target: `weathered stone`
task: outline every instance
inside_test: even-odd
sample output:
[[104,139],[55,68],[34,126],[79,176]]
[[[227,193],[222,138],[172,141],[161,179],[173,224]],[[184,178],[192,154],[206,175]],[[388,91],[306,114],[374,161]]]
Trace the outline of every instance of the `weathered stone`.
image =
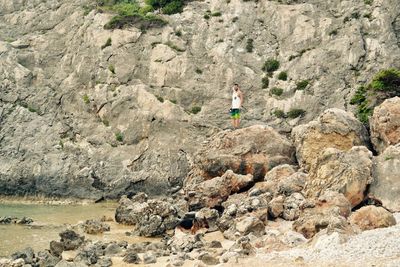
[[34,251],[31,247],[29,247],[17,252],[16,252],[11,255],[11,258],[14,260],[19,259],[23,259],[26,264],[30,264],[33,263],[33,260],[35,256]]
[[55,266],[56,267],[86,267],[87,265],[82,262],[70,262],[63,260],[59,261]]
[[310,170],[305,188],[307,196],[312,197],[317,197],[327,190],[331,190],[343,193],[350,202],[353,207],[359,204],[364,199],[364,195],[367,185],[373,181],[372,174],[372,153],[366,147],[354,147],[347,151],[343,151],[333,148],[328,148],[324,150],[313,164]]
[[222,248],[222,245],[220,241],[214,240],[210,242],[209,247],[212,248]]
[[292,229],[302,234],[307,238],[310,238],[323,229],[327,229],[329,232],[334,231],[347,231],[351,232],[346,217],[351,213],[351,206],[349,201],[340,193],[330,191],[326,191],[320,198],[315,201],[315,204],[303,210],[300,216],[293,224]]
[[219,264],[219,260],[215,257],[208,253],[205,253],[199,256],[199,260],[200,260],[207,265],[215,265]]
[[230,195],[239,191],[253,182],[253,176],[250,174],[246,175],[242,175],[236,174],[232,171],[228,169],[222,177],[217,177],[203,182],[195,185],[191,185],[186,188],[186,193],[190,210],[194,210],[199,209],[203,207],[207,207],[212,208],[221,205]]
[[395,98],[388,99],[374,109],[373,114],[370,120],[371,137],[371,141],[374,146],[374,149],[380,153],[384,152],[384,151],[388,146],[393,145],[400,143],[400,97],[393,97]]
[[137,253],[131,252],[132,251],[127,251],[127,253],[125,257],[123,259],[124,262],[132,264],[137,264],[141,262],[140,258]]
[[328,229],[329,231],[340,230],[346,230],[349,226],[347,220],[337,212],[331,210],[328,212],[321,213],[315,212],[316,213],[309,212],[302,215],[293,223],[293,230],[294,230],[302,234],[307,238],[311,238],[318,232],[324,229]]
[[118,254],[122,252],[122,249],[118,244],[112,243],[108,245],[105,250],[105,255],[108,256],[114,255]]
[[199,175],[208,179],[218,176],[222,176],[227,170],[231,170],[236,173],[243,174],[252,174],[256,180],[261,180],[269,169],[273,166],[286,163],[294,163],[294,148],[290,142],[270,127],[257,125],[233,131],[224,131],[219,133],[212,137],[204,148],[197,153],[195,160],[195,164],[199,171]]
[[281,179],[278,183],[278,193],[284,195],[289,196],[294,193],[300,193],[304,189],[305,183],[307,179],[307,174],[306,174],[302,172],[297,172],[285,178]]
[[98,220],[86,220],[86,221],[83,225],[84,232],[88,234],[97,234],[102,233],[106,231],[110,231],[110,227],[109,225]]
[[395,146],[390,146],[382,153],[378,156],[373,159],[374,165],[373,172],[374,182],[371,184],[369,192],[375,197],[381,201],[383,206],[393,212],[400,212],[400,144]]
[[174,229],[179,223],[180,212],[177,206],[169,203],[175,202],[171,199],[155,199],[139,198],[137,202],[133,201],[136,199],[131,200],[124,196],[120,200],[115,216],[117,222],[136,226],[135,233],[144,236],[155,236],[162,235],[167,230]]
[[168,241],[168,245],[171,249],[172,252],[189,252],[197,248],[201,248],[205,246],[205,242],[203,240],[203,234],[200,233],[193,235],[180,230],[181,229],[177,228],[175,230],[174,236]]
[[78,248],[83,242],[85,238],[83,237],[85,236],[81,236],[72,230],[66,230],[58,234],[61,238],[60,241],[63,245],[64,250],[74,250]]
[[204,226],[206,227],[208,232],[213,232],[217,230],[218,230],[217,222],[220,216],[219,215],[218,211],[214,209],[204,208],[195,213],[195,217],[196,221],[200,224],[198,225]]
[[388,211],[382,207],[370,206],[365,206],[353,213],[350,217],[350,223],[358,226],[362,230],[369,230],[378,228],[382,228],[392,226],[396,224],[396,220],[392,214]]
[[50,245],[50,250],[51,254],[57,257],[59,257],[62,253],[64,251],[64,247],[62,243],[57,241],[51,241],[49,247]]
[[157,261],[156,255],[153,252],[149,251],[150,252],[146,252],[143,256],[143,260],[144,264],[149,264],[156,263]]
[[59,258],[54,256],[47,251],[39,251],[36,256],[37,257],[39,266],[43,266],[54,267],[60,260]]
[[309,170],[318,158],[321,152],[322,152],[327,148],[335,148],[345,151],[350,150],[353,146],[368,145],[368,135],[367,131],[360,121],[357,120],[352,114],[340,109],[328,109],[320,115],[317,119],[306,124],[295,127],[292,131],[292,135],[296,148],[296,156],[299,162],[300,166]]
[[256,183],[251,190],[257,190],[261,193],[266,193],[266,192],[270,193],[274,196],[278,195],[279,193],[279,183],[280,183],[285,179],[286,179],[296,172],[295,171],[292,166],[291,166],[287,164],[283,164],[285,165],[280,165],[273,168],[265,175],[264,180],[264,181]]
[[255,249],[253,245],[251,244],[249,236],[243,236],[236,240],[234,244],[229,248],[228,252],[234,252],[241,256],[254,256],[255,254]]
[[285,220],[289,220],[291,221],[296,220],[299,216],[301,212],[301,207],[305,199],[303,195],[299,193],[295,193],[287,197],[286,197],[283,203],[283,211],[282,216]]
[[[171,193],[179,189],[190,170],[189,160],[206,138],[220,129],[229,126],[228,114],[231,85],[238,79],[245,94],[243,126],[266,123],[287,132],[296,124],[309,121],[327,107],[346,107],[353,91],[358,85],[372,77],[376,70],[399,63],[398,2],[393,0],[367,6],[362,3],[329,1],[257,1],[257,9],[252,1],[231,1],[228,6],[225,1],[189,1],[182,14],[168,17],[168,25],[162,28],[147,29],[145,34],[133,25],[123,29],[103,30],[104,25],[110,20],[110,15],[93,10],[85,15],[82,6],[91,4],[77,0],[58,2],[38,1],[33,5],[26,5],[21,2],[1,0],[0,35],[1,124],[2,128],[0,158],[0,194],[64,196],[98,199],[103,196],[117,198],[123,194],[144,191],[156,195]],[[269,87],[284,87],[284,97],[268,97],[268,91],[259,91],[263,63],[272,56],[280,61],[280,70],[290,70],[288,81],[281,81],[274,76],[269,79]],[[286,113],[294,108],[303,108],[306,112],[302,118],[276,118],[273,112],[279,109]],[[218,23],[206,23],[202,15],[206,9],[220,11],[223,16]],[[243,34],[252,32],[255,52],[247,54],[244,44]],[[191,109],[194,105],[201,106],[201,113],[188,115],[184,109]],[[309,80],[305,90],[293,90],[301,80]],[[112,45],[102,49],[108,38],[112,39]],[[122,132],[123,140],[119,142],[114,135]],[[364,13],[374,15],[368,20],[362,17]],[[361,14],[361,18],[351,18],[351,14]]]
[[235,240],[241,236],[245,236],[251,233],[252,234],[256,236],[262,236],[265,232],[265,226],[263,222],[259,219],[257,217],[251,216],[247,216],[245,217],[237,218],[228,230],[223,233],[224,237],[231,240]]
[[101,267],[109,267],[113,265],[112,260],[110,258],[106,257],[102,257],[97,261],[96,266]]
[[272,218],[276,218],[282,215],[284,210],[284,203],[285,199],[284,196],[278,196],[271,200],[268,205],[268,211]]

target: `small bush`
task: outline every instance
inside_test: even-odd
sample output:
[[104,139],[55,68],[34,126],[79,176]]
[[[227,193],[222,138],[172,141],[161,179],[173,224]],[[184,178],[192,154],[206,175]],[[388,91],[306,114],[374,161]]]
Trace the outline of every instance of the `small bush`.
[[177,104],[177,100],[175,99],[173,99],[169,101],[172,102],[170,103]]
[[380,105],[385,99],[390,98],[397,96],[400,96],[400,70],[394,69],[387,69],[379,72],[374,76],[372,80],[368,85],[359,87],[350,101],[350,104],[357,105],[357,109],[356,114],[359,120],[365,124],[367,124],[375,106]]
[[288,77],[287,72],[284,71],[279,73],[277,78],[280,80],[286,81]]
[[201,69],[197,68],[196,67],[195,72],[198,74],[202,74],[203,72]]
[[279,69],[280,65],[279,61],[275,59],[268,59],[264,64],[262,68],[263,71],[271,73]]
[[201,111],[201,107],[197,106],[193,106],[191,110],[192,115],[193,114],[196,114],[200,112]]
[[247,40],[246,49],[246,50],[248,53],[252,53],[254,48],[253,41],[254,43],[253,38],[252,40],[251,38]]
[[364,0],[364,3],[367,5],[372,5],[373,1],[374,0]]
[[84,94],[82,98],[85,104],[89,104],[90,102],[89,96],[86,94]]
[[301,80],[303,81],[299,81],[296,85],[296,90],[305,90],[306,88],[309,84],[309,80]]
[[216,17],[222,16],[222,13],[218,11],[213,13],[210,15]]
[[266,76],[262,78],[262,87],[263,89],[268,88],[269,84],[269,78],[270,77]]
[[281,118],[285,118],[286,116],[285,112],[282,110],[278,109],[276,110],[272,113],[276,116],[274,117]]
[[145,0],[145,3],[155,9],[161,9],[164,14],[173,14],[182,12],[184,4],[184,1],[182,0]]
[[287,117],[292,119],[303,116],[306,112],[305,110],[301,109],[292,109],[287,113]]
[[282,88],[274,87],[272,89],[271,87],[270,94],[273,95],[280,96],[282,95],[284,90]]
[[360,86],[357,90],[356,92],[350,101],[350,104],[353,105],[359,105],[365,101],[366,99],[366,88],[364,86]]
[[206,14],[202,17],[207,20],[210,19],[210,15],[208,14]]
[[181,37],[182,36],[182,32],[179,30],[180,31],[176,31],[175,34],[176,36]]
[[112,45],[112,39],[110,38],[108,38],[105,44],[101,46],[101,49],[103,49],[107,47]]
[[107,119],[103,119],[102,122],[107,128],[109,125],[109,121]]
[[162,103],[164,102],[164,100],[162,96],[156,95],[157,100]]
[[117,132],[115,135],[116,141],[120,142],[124,142],[123,141],[124,138],[122,133],[121,132]]
[[168,15],[171,14],[181,13],[183,10],[183,1],[176,0],[176,1],[171,2],[165,5],[162,9],[162,11],[163,13]]

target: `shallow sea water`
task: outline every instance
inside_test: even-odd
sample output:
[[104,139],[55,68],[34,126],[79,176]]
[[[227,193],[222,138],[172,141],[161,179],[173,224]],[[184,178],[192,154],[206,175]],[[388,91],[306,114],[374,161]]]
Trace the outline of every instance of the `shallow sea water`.
[[[20,218],[25,216],[34,219],[33,225],[0,225],[0,257],[8,256],[12,253],[26,247],[31,247],[36,251],[48,249],[50,240],[59,240],[58,233],[69,226],[88,219],[99,219],[104,216],[113,218],[117,203],[111,203],[85,204],[51,205],[47,204],[11,203],[0,203],[0,217],[5,216],[14,216]],[[122,235],[132,227],[122,226],[112,222],[110,223],[114,229],[118,228]],[[100,236],[96,236],[90,239],[108,239],[106,234]]]

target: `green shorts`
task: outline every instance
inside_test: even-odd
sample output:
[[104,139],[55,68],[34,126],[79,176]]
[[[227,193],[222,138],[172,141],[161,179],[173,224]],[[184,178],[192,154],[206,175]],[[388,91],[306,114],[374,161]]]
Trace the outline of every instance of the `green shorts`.
[[230,114],[231,114],[231,118],[234,119],[240,119],[240,109],[231,109]]

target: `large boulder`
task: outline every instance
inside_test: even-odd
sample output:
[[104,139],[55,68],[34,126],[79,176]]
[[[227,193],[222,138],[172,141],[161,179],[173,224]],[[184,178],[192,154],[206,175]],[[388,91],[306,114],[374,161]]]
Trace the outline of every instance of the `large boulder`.
[[352,148],[348,151],[344,151],[333,148],[328,148],[323,151],[312,166],[309,173],[305,187],[306,195],[310,197],[317,197],[327,190],[331,190],[343,193],[350,202],[353,207],[359,204],[364,198],[364,194],[368,184],[371,184],[373,180],[372,175],[372,153],[366,147],[361,146]]
[[316,199],[314,204],[304,210],[298,219],[292,224],[292,229],[302,234],[307,238],[311,238],[320,231],[326,228],[328,232],[333,231],[350,231],[350,228],[346,218],[351,213],[351,206],[348,200],[344,196],[343,194],[332,191],[326,191],[323,195]]
[[362,230],[369,230],[378,228],[382,228],[392,226],[396,224],[396,220],[392,213],[381,207],[371,206],[365,206],[353,213],[350,217],[350,223],[358,226]]
[[282,194],[289,195],[295,192],[300,192],[304,188],[304,184],[306,179],[306,174],[301,172],[296,172],[294,168],[288,164],[284,164],[275,167],[268,172],[265,176],[263,181],[256,183],[250,191],[253,195],[257,192],[261,194],[266,192],[270,193],[275,196]]
[[259,237],[265,234],[265,226],[263,222],[258,218],[254,216],[247,216],[239,218],[238,218],[234,220],[234,222],[228,230],[223,233],[224,237],[231,240],[235,240],[240,237],[245,235],[252,234]]
[[252,174],[256,180],[260,180],[264,178],[266,172],[274,166],[287,163],[294,163],[294,148],[291,142],[285,137],[281,135],[271,127],[258,125],[232,131],[229,130],[220,132],[213,136],[208,142],[195,156],[195,164],[196,174],[207,179],[223,175],[229,168],[236,173],[243,174]]
[[59,233],[60,239],[60,241],[51,241],[50,244],[50,250],[51,254],[57,257],[61,255],[63,251],[74,250],[78,248],[84,243],[85,237],[80,235],[74,231],[68,229]]
[[353,114],[340,109],[332,108],[334,109],[329,109],[322,113],[317,119],[306,124],[295,127],[292,131],[292,136],[296,149],[296,156],[300,166],[305,168],[308,170],[321,152],[326,148],[336,148],[345,151],[351,149],[353,146],[368,145],[368,132],[360,121],[355,118]]
[[400,141],[400,97],[394,97],[386,100],[380,105],[374,109],[373,115],[370,120],[371,137],[371,141],[374,147],[377,152],[382,153],[388,146],[398,144]]
[[166,231],[174,228],[179,224],[180,218],[183,214],[178,205],[170,204],[175,201],[167,198],[163,199],[147,199],[146,194],[140,194],[131,200],[124,195],[120,200],[119,205],[116,211],[115,218],[117,222],[135,226],[135,234],[143,236],[157,236],[161,235]]
[[251,184],[254,180],[253,175],[250,174],[244,175],[235,174],[232,170],[228,170],[220,177],[216,177],[210,180],[205,181],[198,184],[190,185],[185,188],[187,198],[190,210],[194,210],[199,209],[203,207],[207,207],[211,208],[220,206],[230,195],[237,192]]
[[374,167],[373,171],[374,181],[370,187],[370,193],[375,197],[382,201],[383,206],[388,209],[394,212],[400,212],[400,144],[394,146],[390,146],[379,156],[374,158]]

